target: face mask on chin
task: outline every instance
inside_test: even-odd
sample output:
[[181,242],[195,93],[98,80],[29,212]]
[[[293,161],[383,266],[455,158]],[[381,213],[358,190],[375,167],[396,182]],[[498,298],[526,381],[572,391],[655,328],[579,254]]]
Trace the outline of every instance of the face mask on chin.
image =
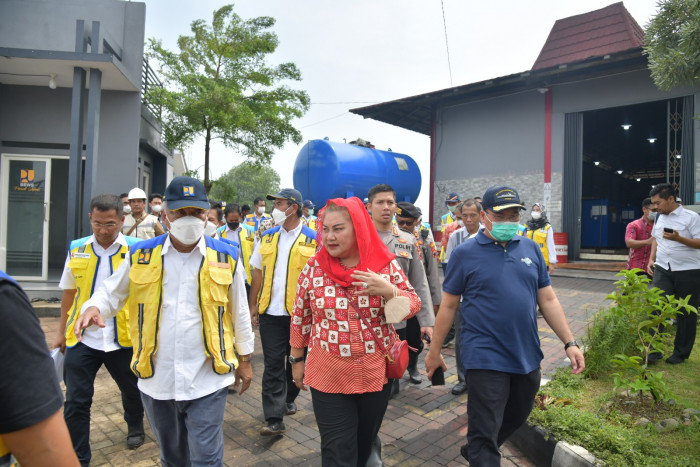
[[185,245],[191,245],[197,242],[201,238],[205,231],[205,227],[206,221],[196,217],[190,216],[185,216],[172,221],[169,218],[170,224],[169,233],[176,239]]

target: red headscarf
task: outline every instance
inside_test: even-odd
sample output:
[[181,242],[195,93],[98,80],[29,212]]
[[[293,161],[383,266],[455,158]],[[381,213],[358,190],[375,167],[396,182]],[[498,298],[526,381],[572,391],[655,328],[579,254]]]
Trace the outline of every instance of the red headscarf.
[[[372,221],[361,200],[355,196],[348,199],[338,198],[327,201],[348,209],[354,229],[360,257],[359,263],[353,268],[347,269],[341,264],[339,259],[331,256],[321,242],[316,258],[319,264],[327,275],[335,282],[345,287],[350,287],[355,280],[350,275],[356,270],[377,272],[394,259],[395,255],[391,253],[380,238]],[[325,206],[319,213],[318,233],[319,239],[322,232],[322,224],[325,211]]]

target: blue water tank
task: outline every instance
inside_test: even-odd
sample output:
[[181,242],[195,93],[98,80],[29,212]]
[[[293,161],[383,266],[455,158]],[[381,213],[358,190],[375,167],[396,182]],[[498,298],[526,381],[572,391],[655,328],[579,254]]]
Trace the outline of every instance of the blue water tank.
[[300,150],[295,163],[293,177],[294,188],[301,192],[304,199],[311,199],[319,210],[329,199],[355,196],[361,199],[366,198],[370,188],[381,183],[389,185],[396,191],[397,201],[408,201],[414,203],[419,195],[421,187],[421,175],[417,163],[410,157],[403,154],[324,140],[311,140]]

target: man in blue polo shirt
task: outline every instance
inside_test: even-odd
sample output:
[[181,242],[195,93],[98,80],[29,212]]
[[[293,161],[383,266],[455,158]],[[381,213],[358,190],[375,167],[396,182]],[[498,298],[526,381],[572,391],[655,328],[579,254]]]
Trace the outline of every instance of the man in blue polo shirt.
[[499,447],[529,416],[540,382],[540,363],[543,357],[539,342],[536,311],[538,304],[547,323],[565,344],[564,350],[571,363],[573,374],[580,373],[585,368],[584,358],[567,323],[563,310],[552,288],[544,259],[536,243],[529,239],[517,235],[521,210],[525,209],[516,190],[505,186],[496,186],[488,189],[483,197],[480,219],[484,227],[476,236],[465,241],[452,252],[443,283],[443,298],[437,315],[432,344],[424,362],[430,378],[437,367],[446,368],[441,352],[442,342],[454,319],[461,298],[461,353],[468,380],[468,428],[467,443],[460,451],[473,467],[500,465]]

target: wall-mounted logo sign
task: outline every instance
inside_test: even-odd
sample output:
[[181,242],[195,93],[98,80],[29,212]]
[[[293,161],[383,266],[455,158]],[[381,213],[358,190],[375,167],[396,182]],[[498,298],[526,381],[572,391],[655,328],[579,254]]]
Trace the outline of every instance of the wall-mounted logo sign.
[[41,191],[41,182],[37,187],[35,183],[35,179],[36,173],[34,169],[20,169],[19,180],[19,184],[14,186],[13,189],[14,191],[37,192]]

